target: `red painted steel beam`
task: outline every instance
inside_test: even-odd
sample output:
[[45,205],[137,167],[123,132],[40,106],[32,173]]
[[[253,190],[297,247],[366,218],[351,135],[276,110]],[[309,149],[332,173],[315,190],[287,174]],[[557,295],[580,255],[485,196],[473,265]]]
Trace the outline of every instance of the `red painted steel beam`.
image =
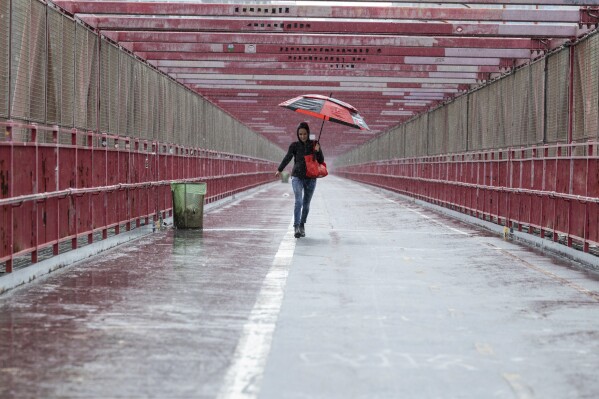
[[395,57],[375,56],[377,57],[363,56],[356,57],[352,55],[343,56],[333,55],[286,55],[282,54],[266,55],[247,54],[243,53],[231,54],[192,53],[142,52],[135,52],[136,55],[148,61],[164,60],[175,61],[211,61],[234,62],[272,62],[277,63],[295,61],[301,61],[309,63],[366,63],[370,65],[379,64],[389,64],[393,65],[404,64],[429,65],[501,65],[501,58],[478,58],[456,57],[405,57],[399,56]]
[[169,62],[153,61],[151,63],[167,74],[175,75],[179,73],[248,74],[262,74],[271,69],[277,72],[299,75],[312,75],[316,73],[320,76],[347,76],[349,69],[359,76],[403,76],[410,73],[423,72],[456,73],[495,73],[502,69],[498,66],[437,65],[416,65],[408,64],[397,65],[381,64],[377,65],[361,64],[354,65],[350,68],[346,68],[344,64],[333,64],[333,68],[328,64],[313,64],[301,62],[293,63],[269,63],[213,62],[186,62],[169,65]]
[[[251,54],[279,54],[306,56],[336,56],[369,57],[400,56],[456,57],[500,58],[512,58],[529,59],[534,52],[529,49],[488,49],[466,48],[418,47],[340,47],[333,49],[324,46],[306,47],[290,47],[278,45],[257,45],[251,49]],[[196,53],[231,54],[250,53],[244,45],[231,46],[203,43],[175,43],[141,42],[132,44],[126,47],[134,52]]]
[[273,71],[273,74],[265,75],[264,71],[256,70],[253,73],[249,72],[239,71],[239,73],[231,74],[225,72],[216,74],[214,73],[203,73],[199,70],[194,73],[174,73],[170,75],[176,79],[182,81],[187,81],[191,79],[214,80],[251,80],[255,81],[262,80],[271,82],[274,80],[280,81],[284,80],[303,81],[342,82],[395,82],[400,81],[405,82],[409,79],[429,78],[440,79],[478,79],[480,74],[473,72],[464,73],[452,72],[405,72],[400,75],[393,76],[378,74],[378,76],[370,75],[348,76],[347,74],[333,75],[315,75],[311,74],[306,71],[302,74],[293,74],[288,71]]
[[599,6],[593,6],[595,7],[590,7],[579,10],[579,26],[585,25],[589,28],[594,27],[596,28],[599,24]]
[[[408,78],[410,79],[396,79],[393,81],[360,81],[357,79],[333,82],[328,86],[333,87],[353,86],[360,87],[368,87],[367,84],[378,85],[382,85],[379,88],[387,87],[399,90],[409,90],[423,92],[433,92],[438,91],[455,92],[462,88],[467,87],[470,83],[458,83],[454,80],[443,80],[435,81],[431,79],[428,81],[422,81],[419,79]],[[270,84],[275,84],[274,80],[261,80],[217,79],[182,79],[188,84],[194,84],[206,86],[210,89],[209,85],[227,85],[232,86],[253,84],[249,82],[256,82],[255,90],[262,90],[258,87]],[[279,85],[283,91],[286,86],[291,88],[288,90],[295,90],[295,86],[302,86],[308,84],[315,86],[327,86],[326,82],[305,80],[278,80]],[[260,84],[257,82],[265,82]],[[235,90],[231,88],[227,90]]]
[[102,34],[119,43],[136,42],[194,43],[204,43],[244,45],[274,44],[284,46],[328,46],[333,48],[357,46],[392,47],[442,47],[504,49],[515,48],[537,50],[548,50],[549,48],[545,41],[533,38],[521,38],[517,37],[505,38],[488,37],[484,38],[468,37],[431,37],[419,35],[415,36],[403,36],[391,35],[381,36],[356,34],[352,36],[329,36],[291,33],[283,35],[252,33],[207,32],[203,33],[194,32],[138,31],[110,30],[103,30]]
[[437,36],[486,37],[542,37],[573,38],[579,35],[579,27],[574,25],[544,24],[533,25],[523,24],[490,24],[454,23],[396,22],[383,21],[367,22],[356,20],[348,22],[306,20],[264,19],[260,21],[250,22],[238,19],[216,19],[209,17],[177,17],[169,18],[112,16],[108,17],[81,15],[80,19],[99,30],[147,30],[213,32],[225,31],[234,32],[293,33],[311,33],[351,35],[360,34]]
[[[423,91],[407,88],[385,93],[377,92],[367,92],[357,93],[355,92],[343,93],[343,98],[345,99],[361,111],[365,109],[371,109],[378,110],[379,105],[401,101],[406,101],[410,100],[419,101],[418,99],[427,100],[434,95],[440,96],[445,99],[449,99],[453,96],[462,92],[461,88],[435,91]],[[245,91],[240,92],[245,95],[239,95],[238,91],[234,89],[225,89],[203,88],[198,92],[207,97],[216,99],[239,100],[258,100],[262,103],[276,105],[298,94],[298,90],[278,91],[271,91],[259,94]],[[313,93],[316,94],[326,91],[321,89]]]
[[[406,87],[398,89],[394,89],[391,94],[381,93],[352,93],[344,94],[344,97],[352,96],[359,99],[364,98],[381,98],[385,96],[395,96],[395,93],[400,92],[406,94],[411,94],[421,92],[444,92],[450,94],[454,94],[467,91],[468,85],[459,85],[452,87],[452,85],[408,84],[406,84]],[[223,88],[207,88],[203,91],[215,96],[238,97],[245,97],[252,92]],[[295,89],[291,90],[285,91],[270,91],[263,93],[259,93],[259,97],[262,100],[277,99],[282,98],[295,91]],[[258,93],[255,93],[251,95],[257,95]]]
[[286,5],[281,6],[265,4],[246,5],[240,4],[203,4],[158,2],[78,1],[56,1],[55,3],[73,14],[150,15],[177,16],[198,16],[259,18],[266,17],[307,18],[319,18],[382,19],[442,21],[457,20],[461,21],[542,22],[579,22],[579,10],[563,9],[539,9],[469,8],[452,7],[448,8],[422,7],[381,7],[329,6],[325,4],[316,6]]
[[[341,87],[337,86],[325,86],[313,85],[305,83],[297,86],[297,91],[309,91],[328,92],[336,93],[343,92],[344,97],[347,93],[360,92],[360,93],[367,92],[394,93],[406,89],[401,87],[395,88],[392,87],[388,88],[372,87],[350,86]],[[291,86],[270,85],[242,84],[233,85],[233,84],[209,84],[204,85],[198,84],[189,84],[188,86],[196,90],[217,89],[233,89],[245,92],[256,90],[257,91],[288,91],[295,90],[295,88]]]
[[451,91],[439,88],[428,91],[424,91],[406,87],[401,84],[384,84],[384,86],[369,85],[357,83],[342,85],[341,84],[335,85],[328,84],[321,82],[282,82],[276,86],[270,85],[264,81],[259,81],[248,83],[244,82],[236,83],[227,81],[223,83],[208,81],[205,82],[192,80],[183,82],[188,86],[195,89],[208,89],[215,88],[239,90],[245,91],[248,90],[256,91],[269,90],[299,91],[308,89],[322,91],[351,91],[380,93],[387,92],[396,92],[406,90],[412,90],[420,93],[425,92],[422,95],[441,93],[451,93]]

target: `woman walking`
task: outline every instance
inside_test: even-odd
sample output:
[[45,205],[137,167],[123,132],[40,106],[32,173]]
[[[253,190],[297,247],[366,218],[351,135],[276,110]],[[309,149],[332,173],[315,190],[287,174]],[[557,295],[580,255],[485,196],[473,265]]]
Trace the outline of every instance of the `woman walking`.
[[298,141],[291,143],[287,153],[280,164],[274,176],[279,176],[293,157],[294,163],[291,175],[292,177],[292,185],[295,196],[294,221],[294,234],[296,238],[305,237],[305,225],[309,211],[310,206],[310,202],[316,186],[316,178],[306,178],[306,164],[303,156],[313,154],[316,156],[316,160],[320,163],[324,163],[324,157],[318,142],[309,139],[310,130],[307,122],[301,122],[298,126],[296,132]]

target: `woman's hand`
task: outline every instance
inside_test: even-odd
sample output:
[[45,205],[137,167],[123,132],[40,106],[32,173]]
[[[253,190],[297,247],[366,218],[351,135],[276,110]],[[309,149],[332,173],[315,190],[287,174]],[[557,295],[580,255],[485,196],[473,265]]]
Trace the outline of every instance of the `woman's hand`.
[[317,153],[318,152],[320,151],[320,144],[317,142],[314,147],[314,149]]
[[280,176],[280,172],[277,170],[275,173],[275,177],[279,177]]

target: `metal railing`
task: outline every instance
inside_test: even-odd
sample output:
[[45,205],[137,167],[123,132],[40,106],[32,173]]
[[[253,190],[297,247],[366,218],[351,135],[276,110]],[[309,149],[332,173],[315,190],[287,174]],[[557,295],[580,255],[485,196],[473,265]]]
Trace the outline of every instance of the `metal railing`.
[[[60,243],[71,240],[73,250],[78,246],[79,238],[86,236],[91,243],[98,234],[105,240],[109,232],[119,234],[122,225],[126,231],[172,213],[170,184],[174,182],[208,182],[208,192],[204,201],[210,203],[274,180],[275,163],[263,159],[133,138],[122,138],[78,130],[5,121],[0,121],[7,140],[0,143],[0,263],[5,263],[5,272],[11,272],[14,258],[29,254],[33,263],[38,262],[38,251],[52,246],[54,254],[58,254]],[[22,137],[28,137],[26,141],[11,141],[12,131],[19,128]]]
[[599,143],[594,141],[582,144],[556,144],[515,149],[497,150],[414,158],[384,160],[337,168],[336,173],[347,178],[380,187],[414,197],[502,225],[531,233],[584,251],[597,253],[599,245]]

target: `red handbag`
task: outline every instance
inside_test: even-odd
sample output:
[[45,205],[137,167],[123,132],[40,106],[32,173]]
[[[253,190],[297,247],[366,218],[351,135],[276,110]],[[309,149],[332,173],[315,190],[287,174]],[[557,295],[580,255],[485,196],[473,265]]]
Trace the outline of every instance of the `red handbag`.
[[306,167],[306,178],[320,178],[324,177],[328,175],[325,161],[321,164],[316,160],[316,156],[314,154],[304,155]]

